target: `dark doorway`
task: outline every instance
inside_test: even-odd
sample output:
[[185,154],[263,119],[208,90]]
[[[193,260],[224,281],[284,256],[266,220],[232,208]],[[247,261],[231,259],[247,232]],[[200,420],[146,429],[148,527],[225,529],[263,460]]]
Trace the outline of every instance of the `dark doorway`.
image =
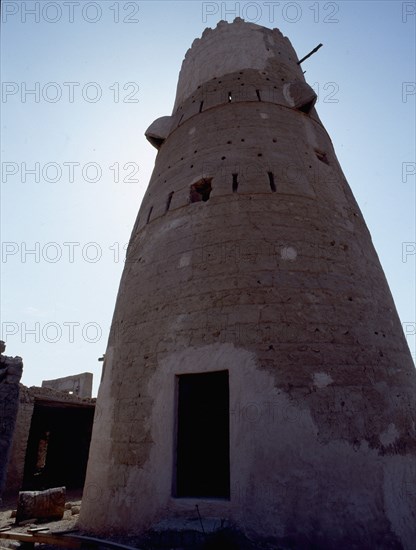
[[24,490],[42,490],[63,485],[68,489],[77,489],[82,488],[84,484],[91,436],[94,412],[94,406],[82,406],[63,403],[42,401],[35,403],[26,453],[23,487]]
[[176,468],[176,497],[187,497],[230,498],[229,431],[229,391],[228,370],[209,373],[178,375],[177,445]]

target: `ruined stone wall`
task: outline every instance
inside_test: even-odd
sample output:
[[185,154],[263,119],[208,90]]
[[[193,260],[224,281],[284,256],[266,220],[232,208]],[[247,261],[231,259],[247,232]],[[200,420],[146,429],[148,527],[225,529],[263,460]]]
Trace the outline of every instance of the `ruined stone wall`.
[[[256,541],[266,536],[277,546],[303,548],[411,548],[415,535],[416,502],[415,371],[390,291],[361,213],[342,172],[329,137],[316,113],[294,51],[280,33],[239,21],[208,32],[209,42],[198,42],[196,63],[192,63],[193,47],[181,72],[176,109],[148,134],[160,152],[131,237],[105,359],[87,475],[87,487],[96,491],[87,495],[81,511],[81,525],[92,532],[141,532],[168,517],[193,517],[197,503],[203,517],[226,518]],[[229,500],[173,498],[172,493],[175,450],[175,378],[178,374],[217,371],[229,370],[231,495]],[[215,74],[190,74],[208,56],[217,30],[222,37],[227,28],[248,46],[266,53],[262,68],[243,61],[234,68],[217,59]],[[196,185],[209,181],[210,195],[192,203]]]
[[21,357],[8,357],[2,354],[5,350],[4,342],[0,341],[0,346],[0,443],[0,497],[3,491],[9,459],[19,402],[19,382],[22,374],[23,366]]
[[17,494],[20,489],[21,491],[24,471],[26,451],[30,428],[34,405],[34,400],[28,393],[27,388],[21,385],[18,410],[10,455],[10,459],[8,467],[4,492],[8,494]]

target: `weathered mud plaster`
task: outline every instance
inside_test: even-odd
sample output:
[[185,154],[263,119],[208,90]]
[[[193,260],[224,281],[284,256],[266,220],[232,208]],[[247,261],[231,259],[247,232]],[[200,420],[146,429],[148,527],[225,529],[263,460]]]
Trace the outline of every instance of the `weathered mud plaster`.
[[[255,541],[267,539],[278,548],[412,548],[416,535],[416,508],[415,371],[394,303],[363,217],[341,170],[330,139],[313,106],[316,99],[304,79],[293,48],[282,33],[237,20],[231,24],[220,22],[216,29],[207,29],[187,53],[181,70],[173,115],[152,126],[159,150],[155,167],[131,237],[113,320],[99,394],[80,523],[83,528],[95,533],[143,533],[146,529],[193,517],[197,503],[203,518],[223,518]],[[176,413],[175,376],[223,370],[229,372],[230,434],[230,499],[174,498]]]

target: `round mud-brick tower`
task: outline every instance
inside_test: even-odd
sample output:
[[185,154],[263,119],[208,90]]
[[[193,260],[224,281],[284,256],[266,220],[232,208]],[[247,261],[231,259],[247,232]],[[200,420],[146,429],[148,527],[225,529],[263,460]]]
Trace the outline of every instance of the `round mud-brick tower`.
[[237,19],[231,25],[223,21],[194,41],[182,64],[173,114],[156,120],[145,134],[158,151],[154,171],[132,232],[114,314],[99,393],[80,522],[88,532],[128,534],[179,528],[199,515],[206,532],[222,526],[249,539],[257,549],[267,540],[271,548],[411,548],[415,540],[416,512],[415,370],[388,285],[361,213],[341,169],[329,137],[314,108],[316,94],[305,81],[298,58],[288,39],[279,32]]

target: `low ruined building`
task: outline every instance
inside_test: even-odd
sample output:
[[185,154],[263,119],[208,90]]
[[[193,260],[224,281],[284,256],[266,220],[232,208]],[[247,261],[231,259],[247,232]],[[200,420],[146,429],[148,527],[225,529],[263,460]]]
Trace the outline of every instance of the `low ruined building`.
[[41,490],[63,486],[69,489],[83,489],[96,400],[89,397],[79,397],[73,393],[55,390],[47,387],[27,387],[20,385],[17,416],[4,489],[4,495],[15,495],[22,490]]
[[63,377],[51,380],[46,380],[42,382],[42,387],[46,387],[80,397],[92,397],[93,375],[92,373],[85,372],[80,374]]

